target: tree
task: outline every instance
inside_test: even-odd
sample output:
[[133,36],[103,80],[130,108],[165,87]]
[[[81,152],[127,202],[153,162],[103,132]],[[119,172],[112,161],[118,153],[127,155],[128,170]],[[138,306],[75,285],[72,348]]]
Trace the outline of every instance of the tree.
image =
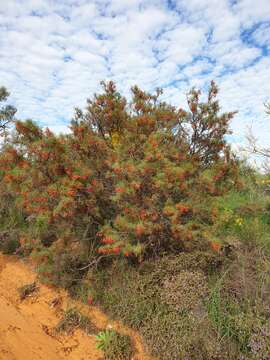
[[[0,108],[0,134],[1,136],[4,132],[5,133],[7,126],[13,121],[15,113],[17,112],[16,108],[10,105],[5,105],[1,107]],[[0,87],[0,104],[6,101],[8,98],[10,94],[9,93],[6,89],[5,87]]]
[[217,91],[215,84],[211,84],[206,104],[200,101],[200,93],[193,89],[189,95],[189,113],[159,99],[162,92],[159,88],[154,94],[147,93],[136,86],[132,88],[132,98],[130,104],[118,92],[113,82],[103,83],[103,92],[88,100],[85,112],[77,109],[71,125],[71,134],[58,136],[47,130],[42,130],[32,121],[16,121],[14,131],[0,156],[0,171],[3,194],[13,196],[15,204],[30,222],[25,228],[24,244],[28,243],[31,249],[50,248],[51,253],[71,253],[91,263],[91,255],[103,257],[120,255],[137,259],[147,256],[158,256],[162,253],[208,249],[207,229],[213,224],[215,199],[233,186],[237,180],[237,167],[225,138],[233,113],[219,114],[219,106],[216,99]]
[[[264,170],[268,173],[270,172],[270,148],[258,145],[258,141],[254,135],[251,129],[249,129],[247,136],[248,146],[247,151],[250,153],[260,157],[263,159],[263,166]],[[270,103],[265,103],[265,111],[267,115],[270,115]]]
[[237,112],[236,111],[228,112],[220,114],[220,106],[217,98],[218,92],[218,88],[214,81],[212,81],[209,89],[206,103],[201,101],[201,91],[193,88],[187,95],[187,100],[190,112],[183,113],[184,120],[180,128],[185,134],[189,144],[190,154],[199,160],[204,166],[208,166],[212,163],[218,160],[220,156],[224,156],[228,151],[229,147],[224,136],[231,133],[229,126],[232,119]]

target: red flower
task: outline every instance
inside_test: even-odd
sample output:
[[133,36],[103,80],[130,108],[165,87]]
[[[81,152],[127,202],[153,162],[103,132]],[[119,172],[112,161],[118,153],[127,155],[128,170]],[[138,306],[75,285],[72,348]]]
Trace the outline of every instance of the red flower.
[[142,209],[140,212],[140,217],[143,221],[145,219],[147,215],[146,210]]
[[113,244],[114,242],[114,240],[110,237],[106,237],[102,239],[101,242],[101,243],[106,244]]
[[120,174],[121,172],[121,168],[119,167],[115,167],[114,170],[115,175],[116,174]]
[[210,246],[214,251],[219,252],[221,248],[221,244],[217,242],[213,241],[210,243]]
[[44,151],[46,152],[41,152],[40,156],[41,156],[42,159],[47,160],[49,157],[49,152]]
[[185,214],[189,212],[190,208],[189,210],[189,207],[181,204],[177,204],[176,207],[181,214]]
[[106,249],[102,248],[100,248],[96,251],[100,254],[105,254],[106,253]]
[[112,248],[111,251],[112,253],[116,254],[120,254],[121,250],[121,248],[119,247],[114,247],[116,248]]
[[117,187],[116,190],[117,193],[123,193],[124,192],[124,188],[120,187]]
[[74,174],[76,175],[72,175],[71,179],[72,177],[72,180],[78,180],[82,177],[80,175]]
[[76,195],[76,191],[72,189],[71,189],[67,191],[67,195],[73,197]]
[[89,306],[93,305],[94,301],[92,297],[90,295],[87,300],[88,305],[91,305]]
[[56,197],[58,193],[57,194],[57,190],[53,189],[48,189],[48,194],[52,197]]
[[136,234],[139,236],[143,235],[145,231],[145,229],[143,225],[139,224],[136,226]]

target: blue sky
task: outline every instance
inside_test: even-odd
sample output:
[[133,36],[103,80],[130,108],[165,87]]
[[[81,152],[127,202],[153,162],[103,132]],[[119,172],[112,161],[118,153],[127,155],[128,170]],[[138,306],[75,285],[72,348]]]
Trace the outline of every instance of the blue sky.
[[186,107],[186,93],[190,87],[195,86],[205,89],[213,78],[220,87],[220,97],[223,110],[240,110],[232,125],[235,134],[230,140],[237,146],[243,144],[247,126],[252,126],[253,131],[261,144],[268,144],[270,136],[270,120],[265,117],[263,103],[270,100],[270,0],[110,0],[106,1],[98,0],[0,0],[0,85],[6,86],[12,94],[11,100],[18,107],[18,118],[32,118],[56,131],[66,131],[75,106],[84,107],[86,98],[100,89],[100,80],[113,79],[117,84],[119,89],[128,97],[130,85],[137,84],[146,90],[153,90],[157,87],[164,87],[164,98],[176,106]]

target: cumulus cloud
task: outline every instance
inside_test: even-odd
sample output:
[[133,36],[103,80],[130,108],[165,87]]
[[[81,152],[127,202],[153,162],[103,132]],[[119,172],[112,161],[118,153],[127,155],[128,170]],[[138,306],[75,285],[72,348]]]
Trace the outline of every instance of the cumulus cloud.
[[129,87],[136,84],[149,91],[159,87],[164,87],[164,99],[178,106],[185,106],[185,94],[192,85],[206,89],[213,78],[221,88],[220,98],[224,110],[240,110],[232,123],[234,137],[229,138],[235,147],[244,142],[244,135],[247,125],[252,125],[255,134],[262,144],[267,144],[269,140],[270,124],[265,119],[263,103],[270,100],[270,0],[257,0],[255,6],[253,0],[128,0],[64,0],[11,0],[0,2],[0,85],[6,86],[12,94],[12,102],[18,107],[18,116],[22,118],[33,118],[44,126],[48,126],[57,132],[68,131],[68,124],[75,106],[83,107],[87,97],[100,90],[100,80],[111,79],[117,82],[119,90],[129,97]]

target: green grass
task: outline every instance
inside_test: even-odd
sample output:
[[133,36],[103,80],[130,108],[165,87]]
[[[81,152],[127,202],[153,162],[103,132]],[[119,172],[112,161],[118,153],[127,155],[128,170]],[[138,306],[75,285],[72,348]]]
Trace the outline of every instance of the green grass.
[[224,243],[228,239],[235,239],[246,245],[252,246],[254,244],[261,246],[270,251],[270,199],[269,194],[265,193],[260,187],[253,183],[249,188],[241,191],[233,191],[218,199],[216,205],[218,209],[218,218],[212,230],[213,237],[221,239]]

